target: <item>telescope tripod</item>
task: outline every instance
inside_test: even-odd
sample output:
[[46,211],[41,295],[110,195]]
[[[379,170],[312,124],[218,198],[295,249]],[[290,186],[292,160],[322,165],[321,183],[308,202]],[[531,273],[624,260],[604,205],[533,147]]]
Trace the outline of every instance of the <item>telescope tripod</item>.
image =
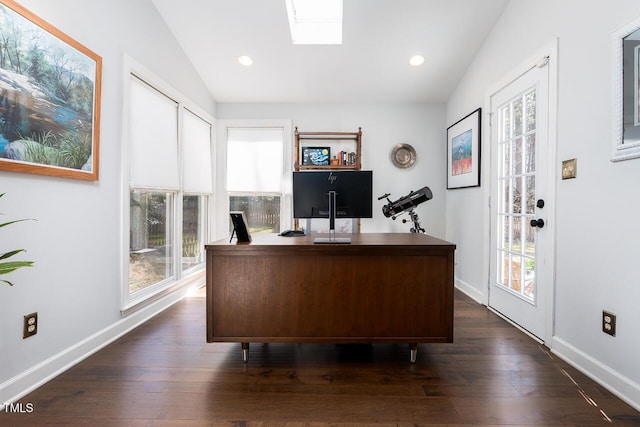
[[[410,209],[408,213],[409,213],[412,223],[413,221],[413,226],[410,230],[411,233],[426,233],[426,230],[421,226],[418,215],[413,209]],[[403,219],[402,222],[405,223],[410,222],[406,219]]]

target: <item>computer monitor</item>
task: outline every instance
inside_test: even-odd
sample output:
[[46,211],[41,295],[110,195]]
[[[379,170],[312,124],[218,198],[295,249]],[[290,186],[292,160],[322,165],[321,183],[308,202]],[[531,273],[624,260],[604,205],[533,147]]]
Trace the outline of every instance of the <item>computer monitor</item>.
[[350,243],[335,239],[335,218],[372,218],[372,171],[350,171],[341,170],[337,171],[297,171],[293,173],[293,202],[294,218],[330,218],[330,238],[326,241],[319,241],[315,243]]

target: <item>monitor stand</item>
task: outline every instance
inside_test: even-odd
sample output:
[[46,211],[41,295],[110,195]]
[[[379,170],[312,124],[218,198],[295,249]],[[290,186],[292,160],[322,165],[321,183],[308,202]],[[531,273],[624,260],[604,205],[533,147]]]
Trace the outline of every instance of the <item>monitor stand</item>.
[[314,239],[313,243],[316,244],[350,244],[351,242],[351,238],[349,238],[335,237],[335,230],[330,230],[329,235],[329,237],[318,237]]
[[335,236],[335,227],[336,205],[336,197],[337,193],[334,191],[329,191],[328,195],[329,199],[329,225],[330,223],[329,237],[326,238],[322,237],[315,238],[313,244],[351,244],[351,238],[339,238]]

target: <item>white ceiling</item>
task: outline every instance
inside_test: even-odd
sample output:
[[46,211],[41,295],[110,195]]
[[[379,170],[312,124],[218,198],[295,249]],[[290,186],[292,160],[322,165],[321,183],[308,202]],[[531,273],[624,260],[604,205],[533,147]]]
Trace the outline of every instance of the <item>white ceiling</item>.
[[[344,0],[342,45],[292,45],[284,0],[151,0],[206,84],[217,103],[416,103],[446,102],[509,0]],[[416,53],[426,56],[426,63],[418,68],[408,65],[409,58]],[[244,67],[236,61],[239,55],[250,55],[254,61],[253,67]]]

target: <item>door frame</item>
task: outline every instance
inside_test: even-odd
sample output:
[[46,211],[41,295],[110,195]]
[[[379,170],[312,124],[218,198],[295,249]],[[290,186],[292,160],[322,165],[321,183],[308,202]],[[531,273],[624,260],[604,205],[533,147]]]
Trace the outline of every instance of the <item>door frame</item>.
[[552,340],[554,333],[556,249],[556,210],[557,144],[558,79],[558,39],[554,39],[532,55],[518,67],[510,71],[503,77],[489,87],[485,94],[485,122],[483,139],[489,143],[483,145],[483,181],[489,184],[484,187],[484,217],[488,219],[484,225],[483,259],[484,263],[483,277],[485,281],[482,291],[482,303],[489,307],[490,272],[495,266],[491,266],[491,240],[493,236],[491,226],[491,196],[494,183],[492,182],[493,154],[493,144],[491,122],[491,97],[534,67],[541,65],[545,58],[549,58],[547,65],[549,74],[548,139],[547,195],[545,199],[548,203],[545,210],[545,232],[550,234],[549,254],[546,258],[548,263],[546,276],[540,278],[548,287],[546,294],[546,306],[544,336],[540,337],[546,346],[551,348]]

